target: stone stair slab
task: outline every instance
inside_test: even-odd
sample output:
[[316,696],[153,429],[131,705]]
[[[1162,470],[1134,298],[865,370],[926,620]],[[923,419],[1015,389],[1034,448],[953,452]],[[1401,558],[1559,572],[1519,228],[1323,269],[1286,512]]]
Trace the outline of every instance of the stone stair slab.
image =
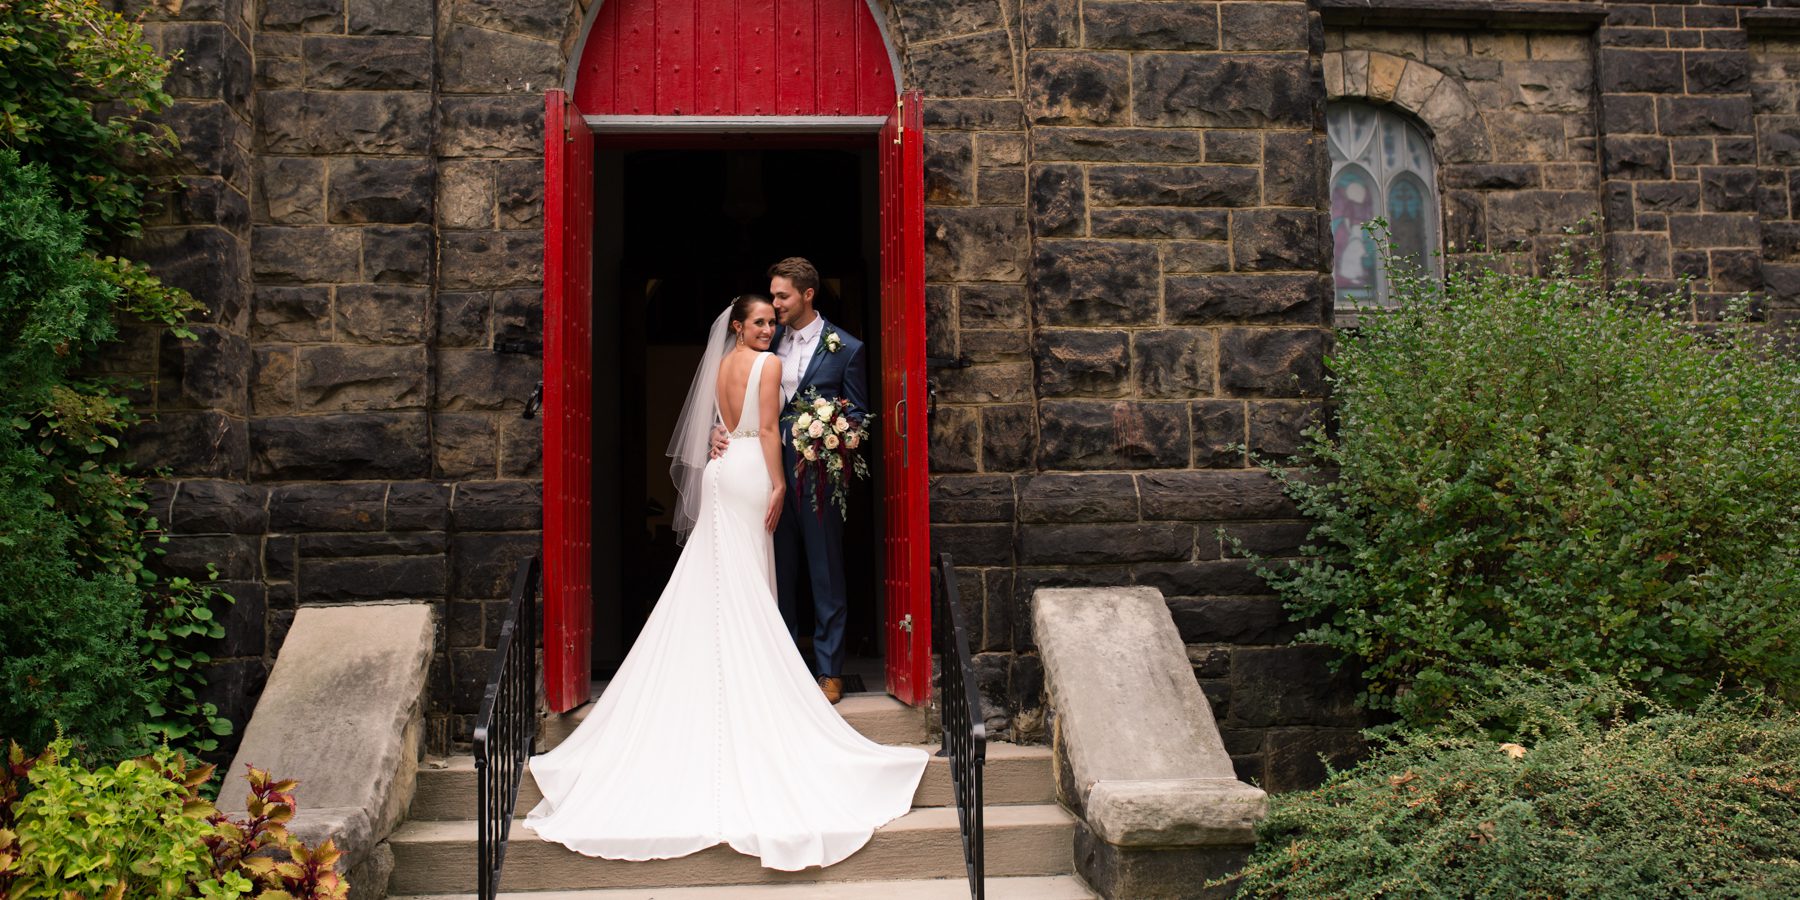
[[[967,880],[958,878],[782,885],[752,885],[679,888],[627,889],[500,893],[497,900],[868,900],[874,896],[883,900],[963,900],[969,896]],[[1074,876],[1016,876],[985,879],[986,896],[992,900],[1092,900],[1097,896]],[[390,896],[388,900],[473,900],[474,894],[438,894],[434,895]]]
[[[503,882],[512,891],[687,887],[960,878],[965,873],[955,808],[936,807],[914,810],[879,829],[868,844],[851,857],[829,868],[787,872],[763,868],[756,860],[721,844],[679,859],[632,862],[589,858],[518,827],[512,828]],[[986,870],[992,877],[1069,875],[1075,870],[1072,853],[1075,819],[1055,804],[990,807],[985,812]],[[396,862],[388,892],[397,895],[472,891],[476,872],[476,824],[471,820],[437,822],[409,821],[389,838]]]
[[[987,806],[1052,803],[1056,802],[1051,752],[1047,746],[989,743],[984,770],[984,797]],[[417,821],[442,821],[469,818],[476,808],[476,785],[473,757],[461,757],[429,759],[420,767],[416,792],[407,818]],[[947,757],[932,756],[912,803],[914,807],[948,806],[954,801]],[[542,797],[533,779],[527,774],[522,780],[514,815],[522,818]],[[935,754],[938,747],[924,744],[923,749]]]

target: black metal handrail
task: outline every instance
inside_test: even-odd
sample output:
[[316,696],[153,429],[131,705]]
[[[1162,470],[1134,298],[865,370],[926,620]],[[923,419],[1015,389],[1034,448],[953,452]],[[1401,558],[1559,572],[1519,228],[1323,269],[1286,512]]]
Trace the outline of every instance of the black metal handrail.
[[535,555],[520,562],[511,589],[511,595],[491,671],[473,733],[474,763],[477,781],[478,825],[478,887],[480,900],[492,900],[496,896],[520,782],[535,747],[537,686],[539,681],[537,600],[542,562]]
[[939,658],[939,687],[942,728],[942,753],[949,761],[967,872],[972,900],[983,900],[985,895],[983,825],[983,770],[985,762],[986,732],[960,604],[958,585],[950,553],[939,554],[933,577],[934,592],[933,643]]

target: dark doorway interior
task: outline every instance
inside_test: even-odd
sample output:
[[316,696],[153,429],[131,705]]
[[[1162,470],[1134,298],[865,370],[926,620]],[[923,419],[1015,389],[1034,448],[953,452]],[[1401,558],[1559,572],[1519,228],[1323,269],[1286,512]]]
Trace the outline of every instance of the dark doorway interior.
[[[828,320],[867,342],[870,400],[880,411],[878,164],[872,138],[863,146],[758,146],[754,139],[740,139],[725,147],[669,149],[602,147],[598,156],[594,325],[595,410],[617,409],[611,417],[595,416],[595,677],[609,678],[636,637],[679,556],[666,510],[674,504],[665,447],[697,364],[706,327],[731,298],[743,292],[767,293],[766,267],[787,255],[807,256],[819,268],[823,282],[816,307]],[[878,500],[879,460],[871,457],[875,477],[854,491],[845,545],[850,597],[847,670],[863,675],[868,690],[881,690],[881,587]],[[810,593],[802,589],[802,651],[810,661]]]

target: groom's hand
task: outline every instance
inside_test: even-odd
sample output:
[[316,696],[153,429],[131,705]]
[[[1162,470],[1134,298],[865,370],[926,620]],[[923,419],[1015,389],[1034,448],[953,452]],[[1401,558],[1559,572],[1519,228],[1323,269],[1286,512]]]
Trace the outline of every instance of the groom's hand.
[[730,438],[728,433],[722,424],[715,424],[711,433],[710,456],[714,460],[720,458],[729,446]]

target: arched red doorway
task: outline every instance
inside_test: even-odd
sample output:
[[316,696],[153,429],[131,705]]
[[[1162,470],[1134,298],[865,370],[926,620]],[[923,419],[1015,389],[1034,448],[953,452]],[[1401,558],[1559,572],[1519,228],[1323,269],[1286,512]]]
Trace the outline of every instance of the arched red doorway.
[[595,548],[595,321],[615,321],[613,302],[595,283],[596,162],[605,146],[672,148],[737,145],[792,148],[846,147],[866,155],[878,169],[873,206],[878,223],[878,296],[865,339],[879,346],[880,448],[880,608],[887,691],[907,703],[924,703],[931,688],[924,348],[923,156],[919,98],[898,93],[893,56],[866,0],[604,0],[587,25],[570,86],[547,95],[545,174],[544,541],[545,573],[544,641],[547,698],[553,709],[565,712],[590,698],[596,555],[603,573],[623,560]]

